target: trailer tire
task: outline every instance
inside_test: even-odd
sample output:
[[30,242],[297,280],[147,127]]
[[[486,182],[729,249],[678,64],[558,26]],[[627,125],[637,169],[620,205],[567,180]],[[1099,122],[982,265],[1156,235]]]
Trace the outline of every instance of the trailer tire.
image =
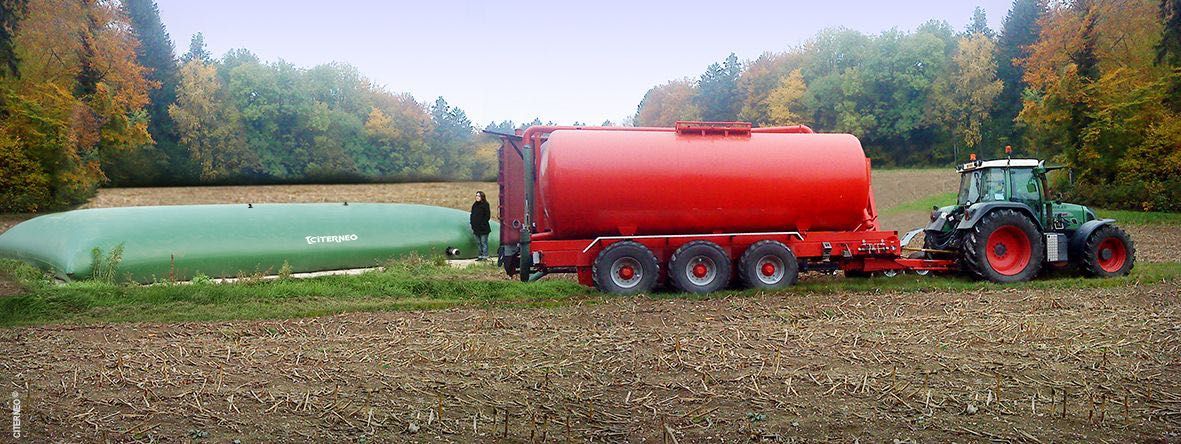
[[719,246],[713,242],[698,240],[684,244],[673,253],[668,266],[668,275],[673,284],[682,291],[692,293],[708,293],[726,288],[731,279],[732,264],[729,255]]
[[1119,227],[1109,224],[1098,228],[1088,236],[1085,242],[1080,261],[1080,268],[1083,274],[1089,277],[1100,277],[1107,278],[1127,275],[1135,265],[1135,247],[1129,235]]
[[793,252],[783,243],[773,240],[761,240],[748,247],[739,260],[738,269],[739,277],[745,287],[757,289],[781,289],[795,284],[798,280],[799,263]]
[[649,292],[655,287],[659,273],[659,263],[652,251],[640,243],[632,241],[620,241],[607,247],[598,254],[592,266],[592,274],[596,288],[607,293],[625,295],[631,295]]
[[1028,281],[1037,275],[1044,263],[1045,249],[1043,238],[1038,228],[1026,214],[1009,209],[996,209],[983,216],[974,226],[965,232],[962,247],[962,258],[965,268],[976,277],[999,283],[1007,283]]

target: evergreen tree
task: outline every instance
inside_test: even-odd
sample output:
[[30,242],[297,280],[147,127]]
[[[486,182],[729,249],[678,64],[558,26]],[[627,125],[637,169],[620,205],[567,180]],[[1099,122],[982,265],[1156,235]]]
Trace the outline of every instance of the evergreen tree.
[[1028,56],[1027,47],[1037,41],[1040,31],[1038,20],[1045,11],[1043,0],[1015,0],[1003,23],[1001,33],[998,40],[997,76],[1005,85],[996,100],[994,130],[996,146],[1013,145],[1023,137],[1024,129],[1015,125],[1015,120],[1023,106],[1022,95],[1027,86],[1024,78],[1025,70],[1020,64],[1015,62]]
[[104,169],[112,182],[118,185],[140,184],[153,184],[165,179],[172,181],[187,181],[195,179],[197,169],[191,165],[189,151],[180,145],[175,123],[169,114],[168,107],[176,101],[178,77],[178,66],[173,43],[160,17],[158,8],[154,0],[126,0],[123,4],[139,44],[136,50],[136,60],[148,70],[146,78],[159,85],[149,93],[150,103],[147,109],[149,119],[148,130],[155,143],[155,147],[142,147],[138,150],[121,155],[104,159]]
[[186,63],[193,60],[198,60],[207,64],[212,63],[212,55],[208,50],[205,43],[204,38],[202,33],[198,32],[192,36],[188,50],[181,58],[182,63]]
[[443,174],[449,178],[466,178],[470,176],[472,159],[470,158],[473,132],[471,123],[464,111],[457,107],[450,106],[443,97],[438,97],[435,103],[431,108],[431,118],[434,125],[431,141],[432,150],[443,160]]
[[1070,54],[1070,58],[1077,66],[1079,76],[1087,81],[1093,82],[1099,78],[1099,61],[1096,53],[1097,37],[1096,24],[1097,16],[1093,0],[1079,0],[1074,4],[1083,18],[1081,33],[1082,44]]
[[698,82],[698,91],[693,101],[697,106],[702,118],[707,121],[736,121],[743,102],[738,90],[738,79],[743,69],[735,54],[731,53],[722,64],[714,63],[709,66]]
[[1156,63],[1171,68],[1172,74],[1166,96],[1165,103],[1173,112],[1181,112],[1181,0],[1160,0],[1159,15],[1164,27],[1161,42],[1156,46],[1157,54]]
[[967,38],[977,33],[982,34],[991,39],[996,37],[995,32],[989,28],[985,10],[977,5],[974,11],[970,21],[964,33]]
[[16,32],[19,21],[27,7],[27,0],[0,0],[0,75],[4,74],[5,70],[11,75],[15,76],[19,75],[18,66],[18,59],[15,53],[12,40]]

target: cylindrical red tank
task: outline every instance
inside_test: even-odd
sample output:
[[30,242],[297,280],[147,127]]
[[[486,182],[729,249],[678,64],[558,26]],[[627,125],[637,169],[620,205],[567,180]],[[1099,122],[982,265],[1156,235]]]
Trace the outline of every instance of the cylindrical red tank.
[[871,228],[869,168],[860,142],[854,136],[843,134],[748,133],[736,135],[688,134],[672,131],[594,131],[560,130],[552,132],[541,150],[537,183],[539,231],[545,239],[571,239],[621,235],[650,235],[788,231],[855,231]]

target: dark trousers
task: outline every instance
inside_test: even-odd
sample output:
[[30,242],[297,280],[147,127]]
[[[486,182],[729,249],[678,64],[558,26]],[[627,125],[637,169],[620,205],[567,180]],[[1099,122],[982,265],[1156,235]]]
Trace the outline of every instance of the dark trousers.
[[489,234],[475,234],[478,246],[478,258],[488,258],[488,240]]

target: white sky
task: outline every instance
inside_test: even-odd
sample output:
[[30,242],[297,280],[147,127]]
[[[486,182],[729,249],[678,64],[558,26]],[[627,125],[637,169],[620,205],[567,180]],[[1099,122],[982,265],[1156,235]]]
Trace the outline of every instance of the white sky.
[[957,31],[966,25],[975,6],[985,7],[991,28],[998,30],[1012,0],[955,1],[951,0],[880,1],[864,0],[734,2],[604,1],[595,3],[547,1],[399,1],[157,0],[163,19],[180,54],[187,50],[191,34],[203,31],[208,47],[217,57],[232,48],[247,48],[266,60],[282,59],[304,67],[335,61],[356,65],[363,74],[395,92],[410,92],[420,101],[430,103],[439,95],[464,110],[478,127],[497,120],[530,121],[535,117],[560,123],[618,121],[633,114],[644,93],[652,86],[682,77],[698,77],[708,64],[724,59],[731,51],[746,61],[766,51],[781,51],[801,43],[823,28],[842,26],[873,34],[894,27],[908,31],[930,19],[947,20]]

